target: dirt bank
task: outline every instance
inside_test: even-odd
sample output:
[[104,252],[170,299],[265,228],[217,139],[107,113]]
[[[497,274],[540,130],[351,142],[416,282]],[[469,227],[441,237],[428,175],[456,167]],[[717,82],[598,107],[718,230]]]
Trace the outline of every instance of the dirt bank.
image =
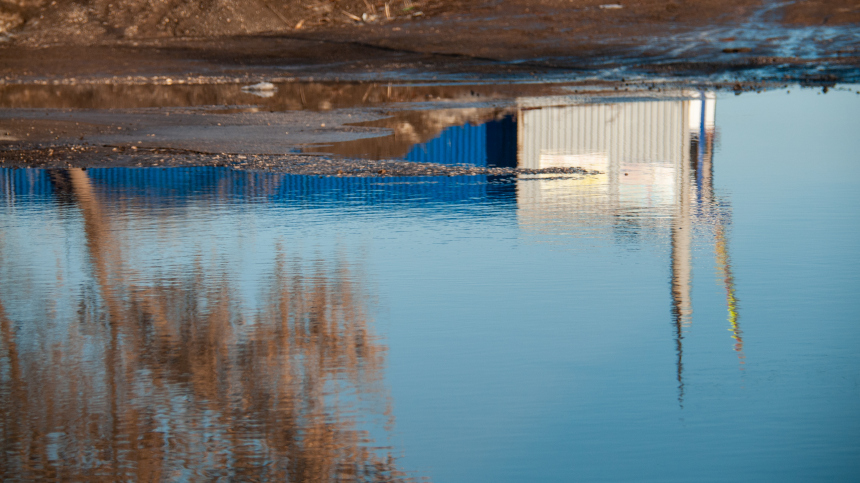
[[[362,27],[368,31],[378,31],[386,25],[437,20],[431,28],[435,31],[440,24],[481,23],[480,31],[490,26],[496,36],[517,37],[529,32],[553,36],[561,31],[574,32],[578,35],[602,35],[605,30],[632,27],[657,31],[669,25],[697,25],[744,21],[760,9],[773,3],[766,0],[644,0],[610,2],[605,0],[362,0],[32,0],[6,0],[0,4],[0,30],[15,34],[22,43],[33,45],[56,43],[89,44],[113,40],[191,37],[202,38],[269,33],[342,31],[350,27]],[[792,2],[783,2],[769,14],[772,19],[807,25],[859,23],[860,7],[854,0],[799,0]],[[540,28],[528,28],[536,23]]]
[[642,0],[613,3],[605,0],[316,0],[309,2],[274,0],[79,0],[20,0],[0,2],[0,74],[7,83],[72,78],[76,81],[141,76],[144,82],[155,82],[157,76],[172,76],[240,79],[273,76],[373,79],[434,78],[574,75],[601,70],[604,76],[613,69],[664,75],[709,75],[751,71],[753,76],[802,80],[810,75],[832,80],[856,80],[860,57],[860,7],[853,0],[776,2],[768,0]]

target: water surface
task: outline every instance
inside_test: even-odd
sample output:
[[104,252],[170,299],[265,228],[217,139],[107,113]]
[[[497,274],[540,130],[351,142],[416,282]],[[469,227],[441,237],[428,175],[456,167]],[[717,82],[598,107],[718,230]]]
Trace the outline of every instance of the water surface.
[[391,178],[312,177],[206,168],[0,169],[0,394],[3,474],[6,479],[107,480],[474,481],[684,481],[849,479],[860,470],[860,363],[857,303],[860,234],[857,94],[844,90],[790,89],[738,96],[699,92],[587,102],[567,97],[525,97],[490,121],[443,128],[438,138],[409,147],[405,159],[529,167],[582,166],[595,174]]

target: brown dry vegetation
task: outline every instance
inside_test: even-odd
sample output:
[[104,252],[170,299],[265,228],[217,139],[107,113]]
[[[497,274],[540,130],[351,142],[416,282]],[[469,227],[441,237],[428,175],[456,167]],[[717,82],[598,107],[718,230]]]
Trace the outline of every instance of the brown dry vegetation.
[[82,44],[111,39],[142,39],[184,37],[211,37],[291,31],[335,25],[364,23],[355,19],[365,14],[369,15],[368,20],[382,21],[386,19],[385,10],[386,2],[390,19],[409,18],[416,14],[429,15],[439,10],[440,0],[418,0],[406,3],[402,0],[392,0],[388,2],[364,0],[320,0],[307,2],[283,0],[79,0],[20,0],[1,3],[0,31],[20,31],[27,43],[45,43],[70,42]]

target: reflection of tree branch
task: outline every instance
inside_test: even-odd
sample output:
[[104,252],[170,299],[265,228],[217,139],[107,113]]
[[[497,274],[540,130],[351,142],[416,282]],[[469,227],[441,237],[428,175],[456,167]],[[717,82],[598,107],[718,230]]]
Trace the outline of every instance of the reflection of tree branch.
[[14,454],[14,459],[25,465],[29,462],[22,453],[22,441],[19,421],[27,414],[27,406],[26,402],[27,396],[26,383],[21,374],[17,345],[11,322],[7,316],[1,299],[0,302],[0,333],[5,350],[9,368],[9,388],[0,388],[0,395],[2,403],[2,413],[3,417],[2,426],[4,439],[7,443],[0,459],[3,468],[9,470],[15,467],[9,460],[10,454]]
[[118,478],[117,442],[119,419],[117,377],[116,372],[119,362],[117,350],[118,339],[117,322],[122,318],[120,302],[116,299],[109,275],[111,271],[108,259],[112,253],[111,248],[115,246],[108,223],[101,207],[94,193],[89,178],[84,170],[78,168],[67,170],[72,190],[83,215],[87,247],[97,282],[107,310],[107,321],[110,334],[107,342],[105,368],[111,419],[110,429],[111,435],[107,451],[111,459],[114,472],[113,476]]

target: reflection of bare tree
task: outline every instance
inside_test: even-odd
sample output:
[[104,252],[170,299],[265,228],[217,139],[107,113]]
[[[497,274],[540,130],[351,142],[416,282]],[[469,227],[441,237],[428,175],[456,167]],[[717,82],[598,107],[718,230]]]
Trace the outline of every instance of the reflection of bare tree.
[[70,169],[64,178],[82,213],[89,261],[97,291],[80,296],[80,307],[65,340],[42,351],[20,351],[13,324],[0,303],[0,330],[3,346],[0,386],[3,410],[1,463],[5,474],[23,479],[116,480],[214,479],[304,481],[395,481],[405,479],[390,455],[373,447],[367,431],[360,427],[358,410],[386,414],[381,379],[385,349],[368,330],[363,298],[346,264],[307,263],[289,259],[281,249],[276,255],[261,309],[246,309],[229,274],[199,262],[185,273],[143,278],[128,268],[108,214],[84,171]]

